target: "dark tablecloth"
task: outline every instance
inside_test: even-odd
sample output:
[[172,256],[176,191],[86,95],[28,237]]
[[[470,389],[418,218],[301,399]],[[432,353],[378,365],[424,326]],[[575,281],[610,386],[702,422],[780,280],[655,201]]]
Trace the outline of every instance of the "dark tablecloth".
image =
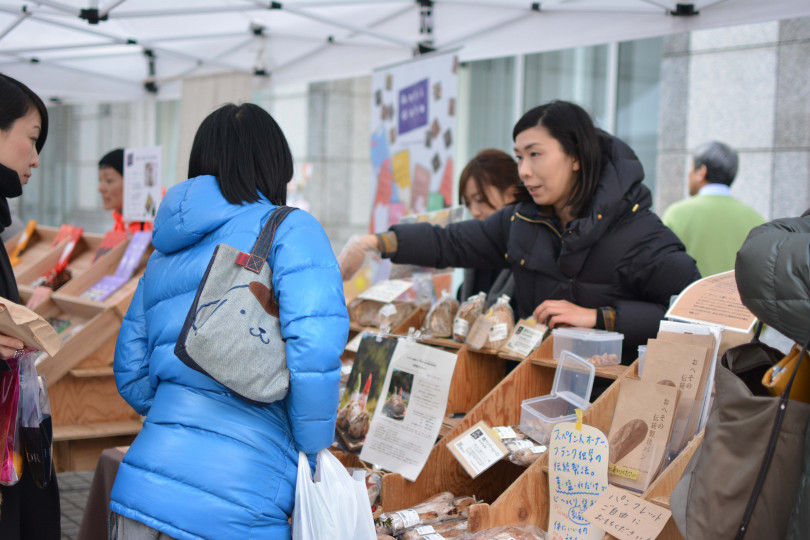
[[120,464],[128,447],[106,448],[101,454],[93,478],[78,535],[76,540],[108,540],[108,519],[111,490]]

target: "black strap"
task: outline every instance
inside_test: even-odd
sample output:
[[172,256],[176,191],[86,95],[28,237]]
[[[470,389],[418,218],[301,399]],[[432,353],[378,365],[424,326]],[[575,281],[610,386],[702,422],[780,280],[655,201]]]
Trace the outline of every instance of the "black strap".
[[243,267],[257,274],[261,271],[263,265],[269,255],[272,245],[275,233],[278,227],[283,221],[295,208],[286,206],[279,206],[270,216],[264,226],[252,250],[247,262]]
[[[783,393],[780,398],[775,420],[758,475],[753,489],[737,532],[736,540],[742,540],[746,533],[747,529],[774,455],[779,433],[786,413],[791,388],[802,361],[807,352],[808,347],[810,347],[810,336],[809,336],[801,351],[799,359]],[[759,334],[761,330],[761,322],[754,339],[758,341]]]

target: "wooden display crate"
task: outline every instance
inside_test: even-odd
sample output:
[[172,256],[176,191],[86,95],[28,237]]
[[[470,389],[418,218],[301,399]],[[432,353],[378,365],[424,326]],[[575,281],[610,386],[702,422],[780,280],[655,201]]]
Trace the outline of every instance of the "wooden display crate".
[[[55,227],[42,226],[37,225],[28,241],[27,246],[20,255],[20,262],[13,269],[15,276],[18,276],[25,274],[42,259],[53,251],[56,251],[56,247],[51,248],[51,245],[57,234],[59,229]],[[21,231],[6,242],[5,245],[7,253],[11,254],[16,247],[24,231]],[[19,277],[17,277],[19,283]]]
[[58,303],[63,301],[84,304],[89,307],[104,308],[114,308],[123,320],[140,278],[144,272],[149,258],[155,249],[150,245],[144,252],[130,279],[108,297],[101,302],[80,297],[84,292],[105,276],[114,274],[130,243],[131,237],[106,253],[82,273],[74,277],[51,295],[52,299]]
[[[45,275],[55,267],[62,252],[63,243],[57,249],[49,250],[38,259],[33,261],[34,253],[30,254],[32,262],[29,264],[25,264],[28,257],[28,249],[24,252],[23,261],[20,265],[26,265],[22,268],[15,268],[15,275],[21,295],[26,293],[30,294],[34,289],[33,283],[39,278]],[[77,242],[66,269],[71,273],[72,279],[81,275],[90,267],[97,251],[103,239],[103,235],[88,233],[84,233]]]
[[[500,461],[476,478],[471,478],[444,444],[439,443],[433,449],[423,470],[414,483],[395,473],[386,474],[382,479],[381,502],[384,511],[388,512],[410,507],[442,491],[450,491],[458,495],[474,495],[485,502],[471,507],[469,529],[475,531],[510,524],[533,524],[545,530],[548,528],[549,500],[547,468],[548,456],[544,455],[529,467],[521,467],[504,460]],[[552,359],[553,338],[548,338],[527,360],[522,362],[471,410],[455,429],[447,435],[446,440],[452,439],[482,420],[491,426],[519,424],[521,403],[525,399],[547,394],[551,391],[557,362]],[[634,366],[597,367],[597,377],[617,379],[584,413],[584,422],[608,433],[623,378],[637,376]],[[669,497],[702,436],[698,435],[686,448],[659,476],[643,495],[645,499],[662,506],[668,506]],[[659,538],[681,539],[676,526],[670,520]]]

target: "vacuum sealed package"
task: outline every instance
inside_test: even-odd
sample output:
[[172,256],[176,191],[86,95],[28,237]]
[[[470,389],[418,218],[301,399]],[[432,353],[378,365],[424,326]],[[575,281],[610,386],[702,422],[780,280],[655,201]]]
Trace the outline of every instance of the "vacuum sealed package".
[[514,314],[509,303],[510,297],[506,295],[502,295],[490,309],[489,309],[484,317],[492,322],[485,348],[498,350],[507,342],[515,323]]
[[454,319],[459,308],[458,301],[454,298],[445,290],[442,294],[440,299],[432,306],[425,319],[421,333],[430,337],[441,338],[447,338],[452,336]]
[[457,341],[464,342],[468,335],[471,328],[476,320],[483,312],[486,301],[486,292],[481,292],[469,297],[466,301],[462,302],[455,316],[453,324],[453,333],[452,337]]

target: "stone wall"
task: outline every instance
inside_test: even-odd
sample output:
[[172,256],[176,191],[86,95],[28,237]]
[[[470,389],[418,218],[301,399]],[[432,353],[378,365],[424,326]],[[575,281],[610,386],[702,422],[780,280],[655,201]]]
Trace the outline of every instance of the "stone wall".
[[810,206],[810,86],[806,83],[810,69],[810,17],[694,32],[665,38],[664,53],[661,69],[661,106],[659,110],[658,183],[655,205],[660,212],[670,204],[686,196],[686,181],[691,151],[699,144],[714,139],[723,141],[737,149],[740,155],[739,171],[731,192],[742,201],[756,209],[767,219],[798,215]]

